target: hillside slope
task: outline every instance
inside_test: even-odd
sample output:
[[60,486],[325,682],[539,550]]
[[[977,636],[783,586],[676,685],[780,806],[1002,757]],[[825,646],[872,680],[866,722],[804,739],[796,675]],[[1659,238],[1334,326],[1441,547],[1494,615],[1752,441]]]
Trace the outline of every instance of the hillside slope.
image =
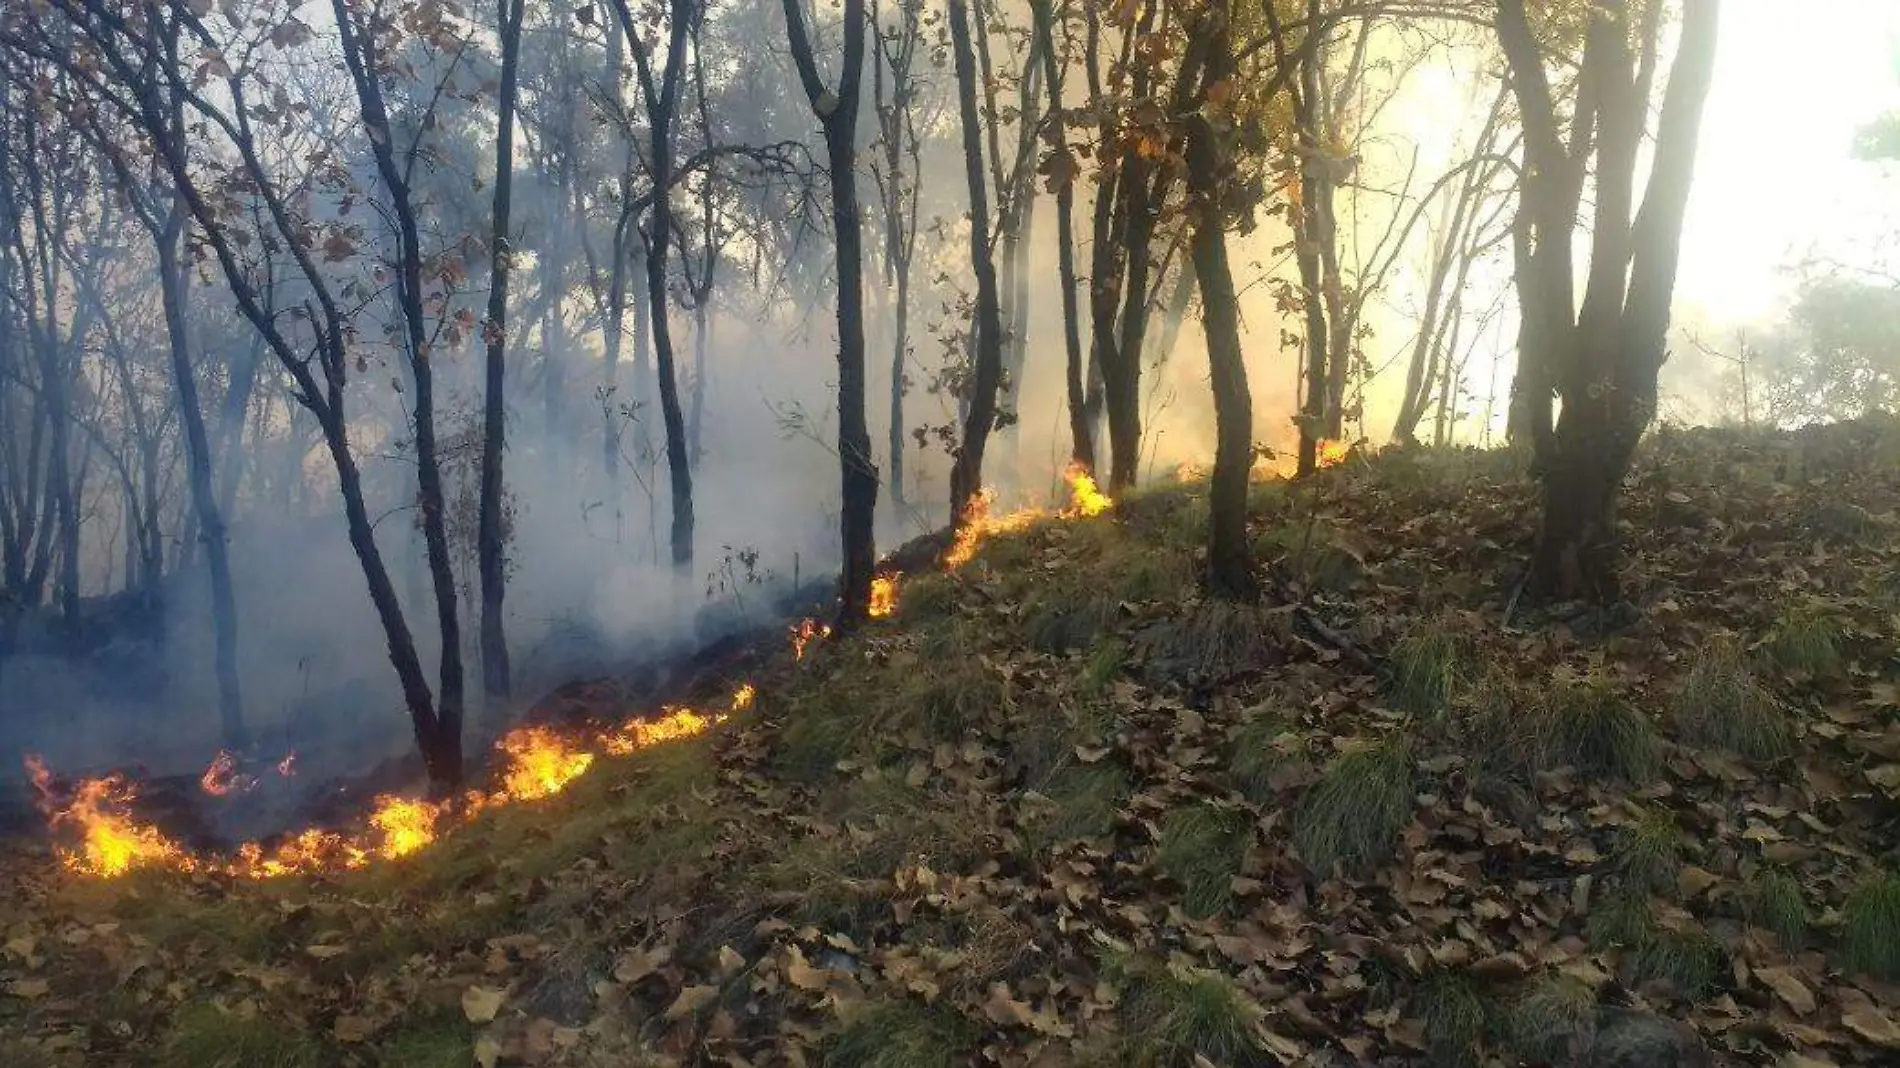
[[1900,427],[1859,423],[1792,435],[1665,432],[1647,447],[1627,496],[1628,611],[1512,605],[1534,501],[1508,455],[1468,452],[1357,457],[1306,482],[1258,484],[1251,522],[1273,591],[1254,607],[1206,602],[1194,590],[1206,487],[1193,483],[1147,491],[1097,519],[1039,518],[985,539],[960,569],[899,576],[896,612],[859,635],[788,650],[756,679],[752,707],[706,735],[601,760],[556,797],[488,812],[415,855],[346,875],[261,881],[137,871],[112,881],[66,874],[44,846],[9,846],[0,887],[0,1064],[206,1068],[497,1064],[1158,1065],[1397,1064],[1892,1064],[1900,1060],[1900,666],[1893,655],[1900,618]]

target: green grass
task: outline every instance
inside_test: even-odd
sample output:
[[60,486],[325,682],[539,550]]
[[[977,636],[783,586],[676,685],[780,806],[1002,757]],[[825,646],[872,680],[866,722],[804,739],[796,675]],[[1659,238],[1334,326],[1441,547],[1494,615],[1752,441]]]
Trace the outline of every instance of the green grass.
[[209,1003],[186,1008],[172,1023],[160,1048],[158,1064],[163,1068],[315,1068],[327,1062],[324,1050],[310,1035],[292,1022],[255,1016],[242,1016]]
[[1279,651],[1283,637],[1283,624],[1256,605],[1212,599],[1191,604],[1181,616],[1150,628],[1143,638],[1143,651],[1151,670],[1165,668],[1168,673],[1206,682],[1219,682],[1270,663]]
[[1793,745],[1793,728],[1782,704],[1757,681],[1747,665],[1740,645],[1731,639],[1715,639],[1705,645],[1678,687],[1672,703],[1672,715],[1684,739],[1698,744],[1732,751],[1754,760],[1772,760],[1785,756]]
[[916,651],[900,653],[875,668],[861,663],[838,666],[834,674],[791,698],[773,756],[774,767],[790,778],[813,783],[825,778],[847,757],[871,762],[909,742],[958,741],[1008,708],[1011,693],[1002,676],[982,661],[976,635],[967,627],[941,627],[926,631]]
[[1597,1013],[1597,996],[1591,988],[1576,979],[1558,975],[1546,975],[1532,981],[1511,1005],[1502,1027],[1506,1044],[1524,1060],[1533,1063],[1570,1064],[1572,1043],[1593,1032]]
[[1586,925],[1589,945],[1601,953],[1617,948],[1639,948],[1653,938],[1656,930],[1648,900],[1640,894],[1625,892],[1608,895],[1593,903]]
[[1713,989],[1727,968],[1728,954],[1724,946],[1706,931],[1698,927],[1677,931],[1659,931],[1635,950],[1631,963],[1631,971],[1639,983],[1652,982],[1660,983],[1676,994],[1690,1000],[1700,1000]]
[[1785,870],[1774,868],[1763,868],[1750,880],[1745,901],[1746,914],[1751,923],[1774,932],[1783,950],[1792,951],[1799,949],[1805,940],[1809,919],[1809,912],[1804,890],[1798,878]]
[[1212,972],[1177,970],[1154,958],[1129,955],[1111,962],[1107,971],[1110,981],[1122,989],[1120,1012],[1127,1041],[1126,1060],[1140,1066],[1189,1065],[1204,1062],[1237,1068],[1271,1065],[1255,1038],[1254,1025],[1262,1010],[1228,978]]
[[1113,598],[1096,595],[1061,595],[1041,594],[1032,597],[1026,607],[1022,623],[1025,638],[1031,647],[1044,652],[1063,652],[1092,646],[1114,621],[1118,611],[1118,602]]
[[1634,892],[1669,895],[1673,893],[1681,863],[1682,836],[1667,810],[1650,808],[1644,810],[1631,824],[1621,829],[1614,854],[1615,865],[1627,888]]
[[1360,581],[1366,569],[1363,559],[1328,523],[1318,520],[1295,520],[1255,538],[1253,547],[1257,558],[1268,561],[1277,560],[1305,587],[1335,595],[1348,594]]
[[1262,805],[1274,797],[1272,782],[1275,772],[1297,756],[1301,739],[1290,722],[1279,715],[1262,711],[1246,721],[1234,734],[1227,766],[1228,774],[1236,789],[1250,801]]
[[975,1039],[971,1026],[951,1012],[906,1001],[881,1001],[852,1010],[825,1049],[822,1063],[827,1068],[956,1068],[966,1063]]
[[1520,758],[1536,771],[1569,765],[1588,775],[1639,783],[1654,774],[1660,765],[1660,750],[1655,728],[1649,717],[1614,690],[1605,679],[1592,679],[1553,686],[1545,698],[1518,722],[1516,746]]
[[1108,833],[1131,788],[1126,775],[1115,765],[1103,763],[1092,765],[1073,764],[1057,770],[1036,789],[1049,800],[1047,805],[1025,806],[1023,831],[1027,847],[1033,855],[1059,842],[1100,837]]
[[1423,978],[1413,995],[1412,1014],[1426,1024],[1426,1063],[1433,1068],[1465,1068],[1478,1062],[1480,1049],[1491,1015],[1487,1001],[1471,978],[1460,972],[1436,970]]
[[1200,920],[1224,910],[1231,896],[1231,881],[1238,871],[1251,836],[1243,814],[1204,803],[1171,810],[1162,820],[1155,859],[1156,868],[1184,889],[1180,905],[1187,914]]
[[1412,817],[1414,802],[1414,765],[1410,741],[1400,735],[1353,749],[1336,758],[1321,780],[1309,789],[1293,819],[1293,842],[1311,871],[1321,879],[1329,876],[1337,863],[1352,869],[1361,869],[1388,856],[1398,833]]
[[380,1063],[407,1068],[468,1068],[472,1063],[473,1038],[468,1024],[447,1012],[438,1012],[396,1029],[393,1035],[380,1044]]
[[1849,971],[1889,980],[1900,979],[1900,875],[1881,873],[1864,880],[1852,891],[1843,905],[1840,935],[1840,959]]
[[1123,643],[1114,639],[1108,639],[1096,644],[1083,661],[1077,681],[1078,687],[1083,694],[1089,696],[1099,696],[1105,693],[1116,679],[1121,676],[1126,664],[1127,648]]
[[1464,644],[1448,627],[1425,626],[1410,633],[1396,644],[1390,656],[1392,674],[1391,693],[1394,701],[1400,709],[1422,719],[1438,719],[1447,712],[1456,687],[1460,685],[1467,671]]
[[1830,679],[1838,677],[1844,669],[1844,658],[1841,649],[1843,634],[1840,625],[1814,607],[1795,609],[1781,620],[1770,636],[1766,649],[1769,657],[1778,667],[1794,676],[1816,679]]
[[898,621],[908,626],[915,626],[932,622],[952,614],[956,609],[958,589],[954,579],[942,573],[929,573],[915,576],[907,575],[900,580],[898,604],[894,614]]

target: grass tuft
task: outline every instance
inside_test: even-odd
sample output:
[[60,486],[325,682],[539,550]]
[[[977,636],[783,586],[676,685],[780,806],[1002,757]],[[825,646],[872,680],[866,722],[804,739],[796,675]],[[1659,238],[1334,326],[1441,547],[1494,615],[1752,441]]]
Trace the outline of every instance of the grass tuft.
[[285,1022],[256,1016],[242,1016],[211,1004],[200,1004],[184,1009],[173,1023],[162,1047],[159,1063],[163,1068],[315,1068],[324,1061],[323,1051],[307,1033]]
[[1034,854],[1060,842],[1098,837],[1108,833],[1131,788],[1127,777],[1118,767],[1105,763],[1094,765],[1070,765],[1057,770],[1037,788],[1050,802],[1047,806],[1025,807],[1023,818],[1025,845]]
[[1426,1026],[1426,1063],[1434,1068],[1465,1068],[1478,1062],[1480,1044],[1485,1034],[1490,1015],[1487,1003],[1473,980],[1461,972],[1438,970],[1424,977],[1414,994],[1413,1012]]
[[1158,869],[1183,888],[1182,907],[1188,915],[1202,920],[1224,910],[1231,896],[1231,881],[1238,872],[1250,836],[1242,814],[1203,803],[1170,811],[1161,824],[1155,862]]
[[1793,611],[1776,626],[1767,645],[1768,655],[1777,666],[1792,675],[1815,679],[1831,679],[1839,676],[1845,666],[1841,646],[1843,632],[1839,624],[1816,609],[1808,607]]
[[911,625],[934,620],[950,615],[955,610],[957,601],[957,586],[950,576],[939,573],[928,573],[903,579],[896,615],[901,622]]
[[1520,724],[1516,749],[1531,767],[1542,770],[1569,765],[1587,774],[1640,782],[1653,774],[1660,764],[1659,742],[1651,719],[1612,688],[1607,681],[1599,678],[1555,686]]
[[1293,819],[1294,844],[1315,876],[1328,877],[1337,863],[1358,869],[1381,859],[1390,852],[1394,839],[1412,816],[1414,801],[1414,767],[1410,739],[1398,736],[1347,752],[1336,758],[1320,781],[1309,789]]
[[1841,960],[1848,970],[1889,980],[1900,979],[1900,876],[1890,873],[1882,873],[1865,880],[1852,891],[1844,904],[1840,941]]
[[1780,868],[1763,868],[1750,881],[1745,903],[1747,917],[1751,923],[1774,932],[1784,950],[1793,951],[1799,948],[1805,940],[1809,916],[1804,890],[1798,878]]
[[1078,682],[1079,689],[1086,695],[1099,695],[1105,693],[1122,672],[1126,664],[1127,648],[1119,641],[1110,639],[1096,644],[1083,662]]
[[1300,747],[1300,738],[1289,721],[1276,714],[1261,712],[1245,722],[1234,735],[1227,767],[1231,780],[1242,795],[1256,804],[1263,804],[1272,798],[1275,772],[1296,756]]
[[1769,760],[1785,756],[1793,744],[1793,729],[1782,704],[1757,681],[1748,667],[1739,643],[1725,638],[1709,642],[1698,656],[1678,688],[1673,703],[1673,716],[1687,741],[1732,751],[1750,759]]
[[1659,982],[1686,999],[1699,1000],[1713,988],[1727,967],[1728,955],[1724,946],[1706,931],[1699,928],[1659,931],[1636,950],[1631,961],[1631,971],[1638,983]]
[[1107,974],[1123,990],[1121,1013],[1133,1063],[1145,1065],[1186,1065],[1206,1062],[1242,1068],[1268,1064],[1253,1031],[1262,1010],[1228,978],[1212,972],[1176,970],[1155,959],[1128,957],[1111,962]]
[[1447,712],[1455,688],[1459,685],[1465,672],[1466,653],[1462,641],[1446,627],[1427,626],[1410,633],[1394,647],[1390,659],[1393,672],[1392,692],[1395,703],[1403,710],[1421,718],[1438,719]]
[[1264,560],[1278,560],[1306,588],[1336,595],[1348,594],[1360,581],[1366,569],[1364,559],[1342,536],[1321,520],[1293,522],[1268,532],[1257,539],[1254,548],[1257,557]]
[[1598,901],[1592,906],[1586,925],[1587,940],[1593,949],[1603,953],[1614,948],[1639,948],[1654,937],[1656,928],[1648,900],[1640,894],[1625,892],[1612,894]]
[[1617,868],[1629,890],[1640,893],[1667,894],[1674,890],[1681,865],[1682,836],[1668,811],[1653,808],[1644,810],[1636,820],[1621,831],[1614,855]]
[[974,1038],[970,1025],[951,1013],[905,1001],[885,1001],[852,1011],[825,1051],[822,1063],[828,1068],[953,1068],[966,1062]]
[[400,1030],[380,1047],[381,1063],[409,1068],[465,1068],[470,1064],[473,1041],[469,1025],[445,1012],[437,1012]]
[[1580,981],[1566,976],[1549,975],[1534,981],[1513,1003],[1503,1028],[1507,1044],[1527,1062],[1561,1064],[1570,1062],[1573,1045],[1588,1041],[1595,1029],[1598,998],[1592,989]]

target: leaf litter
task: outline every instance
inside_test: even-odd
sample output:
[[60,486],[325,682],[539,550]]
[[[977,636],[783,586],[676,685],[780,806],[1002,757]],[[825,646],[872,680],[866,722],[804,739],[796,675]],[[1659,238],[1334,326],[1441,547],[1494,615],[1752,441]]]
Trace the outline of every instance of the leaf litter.
[[1258,606],[1212,606],[1192,590],[1205,485],[1157,486],[1092,519],[1035,521],[987,541],[951,575],[907,570],[893,613],[850,639],[818,642],[760,675],[754,708],[705,738],[615,758],[564,795],[478,820],[387,869],[253,886],[212,875],[141,873],[105,884],[63,873],[43,843],[0,845],[0,1063],[70,1065],[1170,1064],[1889,1064],[1900,1052],[1900,671],[1893,649],[1900,618],[1900,428],[1869,421],[1790,434],[1663,431],[1645,449],[1624,498],[1626,612],[1513,603],[1535,501],[1505,453],[1408,451],[1254,487],[1250,523],[1273,592]]

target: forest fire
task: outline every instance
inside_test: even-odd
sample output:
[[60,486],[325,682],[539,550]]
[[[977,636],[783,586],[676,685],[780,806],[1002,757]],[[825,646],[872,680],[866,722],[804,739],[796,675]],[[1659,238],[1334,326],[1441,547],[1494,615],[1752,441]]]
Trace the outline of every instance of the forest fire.
[[501,739],[497,746],[509,757],[510,765],[503,779],[503,790],[510,800],[537,800],[560,792],[571,781],[587,771],[594,759],[594,754],[572,748],[567,741],[545,727],[534,726],[515,730]]
[[895,610],[897,602],[897,585],[902,572],[890,572],[873,577],[867,613],[874,618],[889,617]]
[[[256,879],[346,871],[415,854],[433,843],[451,822],[466,820],[484,809],[553,797],[593,767],[600,753],[617,756],[695,736],[724,721],[727,716],[668,705],[657,719],[633,718],[588,740],[539,725],[517,728],[495,743],[503,762],[494,792],[470,791],[458,799],[435,801],[390,795],[378,795],[359,833],[306,828],[268,845],[249,841],[228,855],[197,854],[133,812],[138,789],[119,774],[81,780],[65,795],[42,760],[30,755],[25,762],[50,827],[60,841],[55,850],[66,869],[89,877],[116,878],[139,868]],[[239,791],[238,782],[256,778],[238,775],[234,756],[220,752],[199,782],[208,794],[221,798]],[[732,713],[751,707],[757,688],[745,682],[729,698]],[[294,754],[277,765],[281,775],[293,774]]]
[[1323,440],[1317,443],[1316,466],[1322,468],[1334,466],[1345,461],[1350,455],[1353,447],[1351,442],[1341,440]]
[[1064,478],[1070,487],[1071,499],[1069,513],[1081,517],[1092,517],[1101,514],[1113,505],[1112,499],[1101,492],[1091,473],[1081,464],[1073,462],[1064,470]]
[[258,781],[255,776],[244,774],[238,770],[236,758],[229,752],[221,750],[207,767],[199,779],[201,789],[209,795],[222,797],[235,793],[244,793],[256,788]]
[[811,618],[807,618],[789,628],[790,643],[796,660],[802,660],[809,645],[815,640],[827,637],[831,634],[831,627]]

